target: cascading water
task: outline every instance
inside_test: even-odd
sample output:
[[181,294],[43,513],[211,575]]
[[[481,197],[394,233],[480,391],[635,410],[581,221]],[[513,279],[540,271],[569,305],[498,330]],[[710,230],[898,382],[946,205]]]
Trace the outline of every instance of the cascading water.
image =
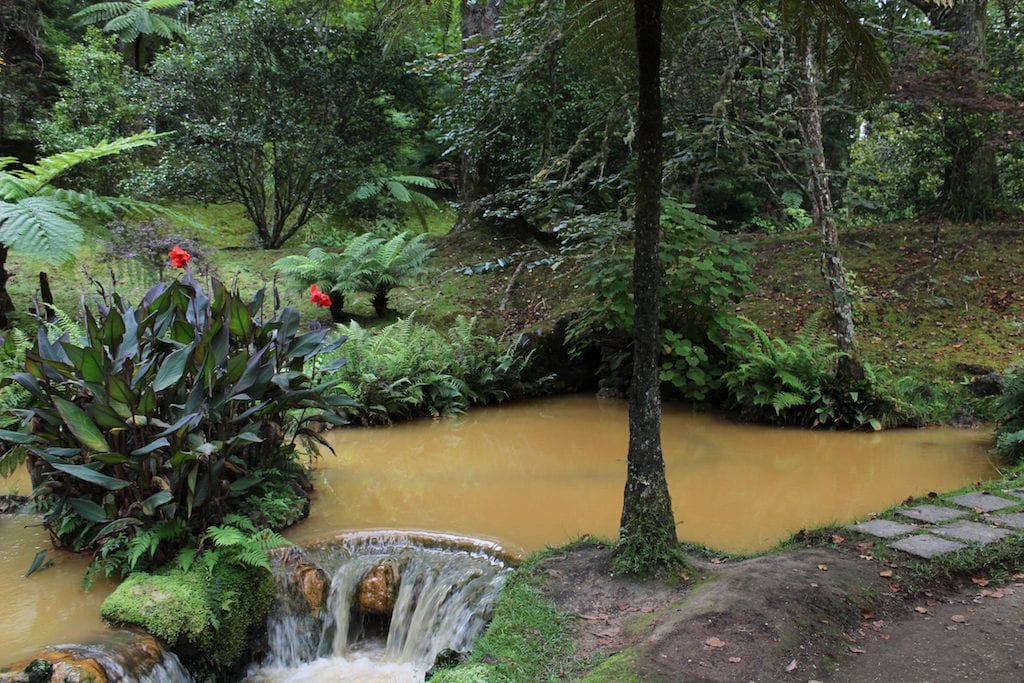
[[92,662],[100,669],[108,681],[131,681],[135,683],[191,683],[193,679],[175,655],[164,649],[154,638],[127,630],[112,632],[92,644],[63,645],[45,648],[44,652],[54,653],[53,661],[80,662]]
[[[286,589],[287,568],[278,569],[282,586],[268,622],[268,654],[262,663],[250,671],[246,680],[254,683],[324,681],[423,681],[439,654],[447,650],[466,653],[482,631],[510,570],[505,562],[497,556],[495,547],[452,537],[403,534],[363,534],[309,550],[305,554],[331,576],[330,598],[320,618],[311,616],[296,591]],[[396,563],[401,578],[390,619],[361,616],[354,603],[358,585],[366,573],[386,560]]]

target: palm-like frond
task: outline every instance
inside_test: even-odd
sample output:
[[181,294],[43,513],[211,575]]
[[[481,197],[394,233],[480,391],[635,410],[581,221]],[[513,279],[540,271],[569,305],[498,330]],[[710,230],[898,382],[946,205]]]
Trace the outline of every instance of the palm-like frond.
[[77,214],[64,203],[51,196],[26,197],[15,203],[0,201],[0,241],[8,248],[33,257],[42,258],[58,264],[71,258],[85,237],[79,223]]
[[116,33],[122,42],[132,42],[141,35],[153,35],[166,39],[185,34],[188,28],[176,18],[167,14],[188,5],[188,0],[132,0],[128,2],[118,1],[95,3],[71,16],[81,25],[96,24],[103,23],[103,32]]
[[0,200],[15,201],[36,194],[63,173],[82,163],[104,157],[114,155],[143,146],[153,146],[158,136],[150,131],[66,152],[57,153],[41,159],[34,164],[26,164],[23,169],[8,171],[0,170]]

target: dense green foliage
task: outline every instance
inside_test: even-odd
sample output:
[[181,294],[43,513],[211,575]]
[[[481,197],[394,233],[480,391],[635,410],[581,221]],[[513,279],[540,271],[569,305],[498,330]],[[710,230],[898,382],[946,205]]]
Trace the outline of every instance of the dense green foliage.
[[1024,459],[1024,365],[1019,365],[1008,374],[1003,394],[998,400],[996,408],[996,416],[999,422],[996,449],[1002,455],[1011,463],[1017,463]]
[[55,539],[76,550],[92,550],[98,567],[108,574],[155,566],[170,559],[181,548],[196,543],[250,497],[281,491],[282,480],[290,482],[294,507],[304,498],[295,442],[298,437],[318,437],[307,425],[310,420],[342,421],[334,412],[348,401],[338,392],[325,396],[332,383],[316,385],[316,356],[337,348],[341,341],[328,342],[325,329],[300,333],[298,312],[289,308],[267,314],[262,293],[248,303],[215,280],[210,296],[187,274],[181,280],[155,286],[134,308],[115,293],[96,317],[87,311],[83,339],[66,335],[51,343],[44,329],[25,355],[24,370],[4,380],[4,384],[16,383],[32,396],[30,408],[23,413],[22,430],[0,432],[0,440],[26,449],[35,486],[34,499]]
[[728,343],[731,367],[722,377],[728,390],[730,406],[752,421],[808,427],[834,427],[860,429],[919,425],[929,417],[921,407],[922,401],[914,402],[911,398],[913,391],[890,381],[887,374],[878,377],[870,366],[865,366],[865,377],[855,381],[844,380],[837,376],[836,369],[839,353],[832,342],[825,338],[812,321],[796,339],[789,341],[770,337],[750,320],[743,320],[737,339]]
[[524,384],[520,377],[530,357],[514,342],[503,341],[474,331],[475,319],[461,317],[444,335],[410,317],[374,331],[353,323],[340,329],[347,338],[343,353],[348,362],[331,375],[338,388],[353,399],[355,417],[364,423],[378,423],[424,415],[448,415],[464,411],[471,405],[498,402],[509,396],[515,397],[537,393],[540,384]]
[[150,106],[162,129],[173,130],[154,186],[160,190],[207,201],[233,200],[242,203],[255,228],[258,245],[278,249],[318,213],[387,170],[400,159],[400,145],[404,139],[403,109],[417,100],[417,79],[401,68],[401,55],[382,52],[375,35],[359,29],[317,26],[299,12],[290,13],[276,4],[246,4],[232,11],[213,15],[191,31],[189,43],[163,52],[151,68]]
[[[684,205],[666,201],[662,222],[661,260],[665,271],[660,295],[663,338],[661,380],[670,384],[685,398],[702,401],[714,398],[721,387],[721,378],[726,363],[725,344],[737,322],[729,309],[752,287],[748,251],[744,246],[713,228],[713,222]],[[568,253],[589,253],[584,268],[594,299],[585,311],[572,324],[567,336],[578,348],[594,341],[619,349],[621,353],[605,358],[605,372],[612,372],[622,365],[633,323],[630,224],[615,217],[606,215],[569,221],[562,233]]]

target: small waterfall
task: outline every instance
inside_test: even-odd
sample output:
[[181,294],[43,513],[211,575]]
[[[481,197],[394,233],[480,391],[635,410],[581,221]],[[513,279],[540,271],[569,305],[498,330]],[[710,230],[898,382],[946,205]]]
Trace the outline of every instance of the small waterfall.
[[[268,654],[260,665],[251,669],[246,680],[255,683],[277,683],[305,681],[422,681],[441,651],[467,652],[485,627],[495,601],[507,578],[508,568],[495,547],[456,537],[398,533],[354,535],[335,543],[307,549],[306,556],[331,575],[331,591],[323,615],[310,615],[303,598],[293,588],[280,590],[268,622]],[[354,605],[358,584],[367,573],[387,559],[399,567],[400,583],[390,618],[359,614]],[[277,570],[281,587],[288,585],[285,567]]]

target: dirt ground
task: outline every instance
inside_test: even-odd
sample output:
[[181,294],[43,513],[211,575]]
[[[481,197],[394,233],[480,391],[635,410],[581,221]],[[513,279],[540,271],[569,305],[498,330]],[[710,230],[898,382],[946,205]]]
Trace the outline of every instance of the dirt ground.
[[[587,681],[793,681],[880,682],[891,683],[972,681],[998,683],[1024,680],[1024,584],[995,587],[970,584],[950,593],[909,600],[892,586],[877,562],[861,561],[856,555],[823,548],[794,550],[738,562],[695,561],[695,575],[643,582],[611,576],[609,548],[588,545],[546,560],[537,570],[546,578],[546,592],[563,610],[578,616],[577,637],[580,658],[607,664],[591,670]],[[609,666],[617,660],[627,667]]]

